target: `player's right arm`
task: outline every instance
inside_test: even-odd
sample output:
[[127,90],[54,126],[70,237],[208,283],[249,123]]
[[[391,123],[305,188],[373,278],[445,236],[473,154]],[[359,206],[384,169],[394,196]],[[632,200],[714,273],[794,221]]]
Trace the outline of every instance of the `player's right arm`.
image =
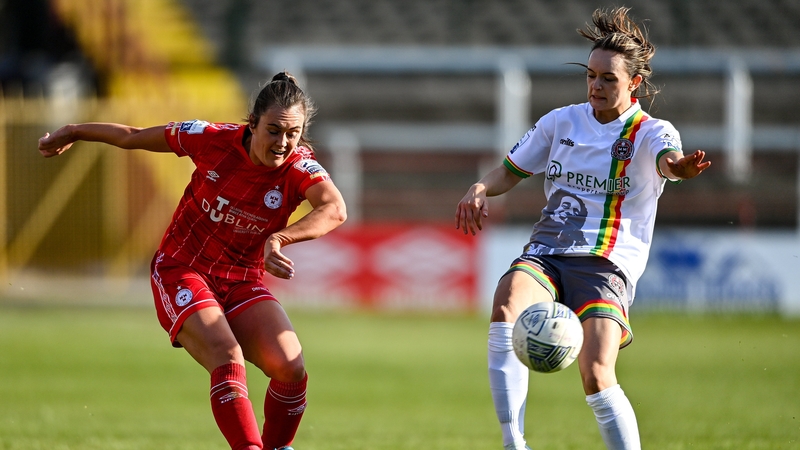
[[52,133],[46,133],[39,141],[38,147],[41,154],[45,157],[50,157],[59,155],[70,148],[75,141],[83,141],[100,142],[126,149],[141,149],[156,152],[171,152],[165,137],[165,125],[146,128],[139,128],[121,124],[107,123],[84,123],[82,124],[71,124],[60,128]]
[[482,219],[488,217],[488,210],[487,197],[500,195],[510,190],[520,182],[523,178],[511,172],[505,165],[501,165],[492,171],[470,187],[468,191],[458,204],[456,214],[456,229],[461,228],[465,235],[469,232],[474,235],[482,228]]

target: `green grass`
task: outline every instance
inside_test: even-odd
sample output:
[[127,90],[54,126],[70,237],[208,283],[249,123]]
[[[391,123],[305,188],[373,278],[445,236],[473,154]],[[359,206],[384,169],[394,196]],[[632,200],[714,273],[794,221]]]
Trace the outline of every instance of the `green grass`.
[[[207,399],[208,375],[184,351],[171,348],[152,311],[146,308],[1,308],[0,313],[0,450],[74,449],[227,449],[213,421]],[[290,311],[303,343],[310,377],[309,406],[294,445],[300,450],[500,449],[500,437],[487,387],[485,345],[488,326],[484,317]],[[617,375],[636,409],[644,448],[662,450],[705,449],[800,449],[800,323],[775,317],[643,315],[632,318],[637,340],[620,355]],[[576,366],[550,375],[532,374],[526,427],[532,449],[604,450],[580,385]],[[259,412],[267,379],[249,366],[251,400]]]

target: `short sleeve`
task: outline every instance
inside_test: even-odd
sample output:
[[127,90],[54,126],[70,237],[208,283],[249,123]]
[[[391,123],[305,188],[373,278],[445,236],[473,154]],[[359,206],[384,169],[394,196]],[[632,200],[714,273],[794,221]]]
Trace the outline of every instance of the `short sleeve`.
[[547,163],[554,133],[555,123],[555,114],[551,112],[541,118],[518,142],[509,152],[504,161],[504,165],[513,173],[523,178],[526,178],[536,173],[544,172]]
[[200,120],[193,120],[182,122],[170,122],[165,129],[165,138],[171,150],[179,156],[188,156],[193,157],[207,142],[210,134],[219,131],[208,122]]
[[290,175],[297,183],[299,193],[304,197],[307,189],[312,186],[321,182],[331,180],[331,177],[324,167],[313,157],[313,153],[303,147],[298,147],[298,152],[302,157],[298,160],[293,162],[290,171]]

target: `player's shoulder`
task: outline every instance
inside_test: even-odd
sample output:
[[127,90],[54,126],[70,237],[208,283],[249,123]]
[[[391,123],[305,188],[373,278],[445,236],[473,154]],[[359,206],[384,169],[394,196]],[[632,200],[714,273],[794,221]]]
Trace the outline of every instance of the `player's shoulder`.
[[565,122],[576,123],[580,123],[589,114],[591,114],[591,106],[587,103],[581,103],[577,104],[571,104],[552,109],[540,119],[540,122],[545,123],[551,122],[553,125]]
[[327,172],[321,164],[316,159],[313,150],[303,146],[299,146],[294,151],[288,163],[291,171],[297,175],[306,176],[313,179],[328,176]]

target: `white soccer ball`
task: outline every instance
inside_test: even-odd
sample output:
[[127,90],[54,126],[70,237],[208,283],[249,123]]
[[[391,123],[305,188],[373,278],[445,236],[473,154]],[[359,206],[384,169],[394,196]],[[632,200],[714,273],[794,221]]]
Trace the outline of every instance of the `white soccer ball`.
[[580,321],[575,313],[569,308],[561,303],[551,302],[541,302],[530,306],[521,313],[514,325],[512,334],[513,348],[516,355],[525,366],[534,371],[542,373],[551,373],[565,369],[577,358],[583,344],[583,331]]

